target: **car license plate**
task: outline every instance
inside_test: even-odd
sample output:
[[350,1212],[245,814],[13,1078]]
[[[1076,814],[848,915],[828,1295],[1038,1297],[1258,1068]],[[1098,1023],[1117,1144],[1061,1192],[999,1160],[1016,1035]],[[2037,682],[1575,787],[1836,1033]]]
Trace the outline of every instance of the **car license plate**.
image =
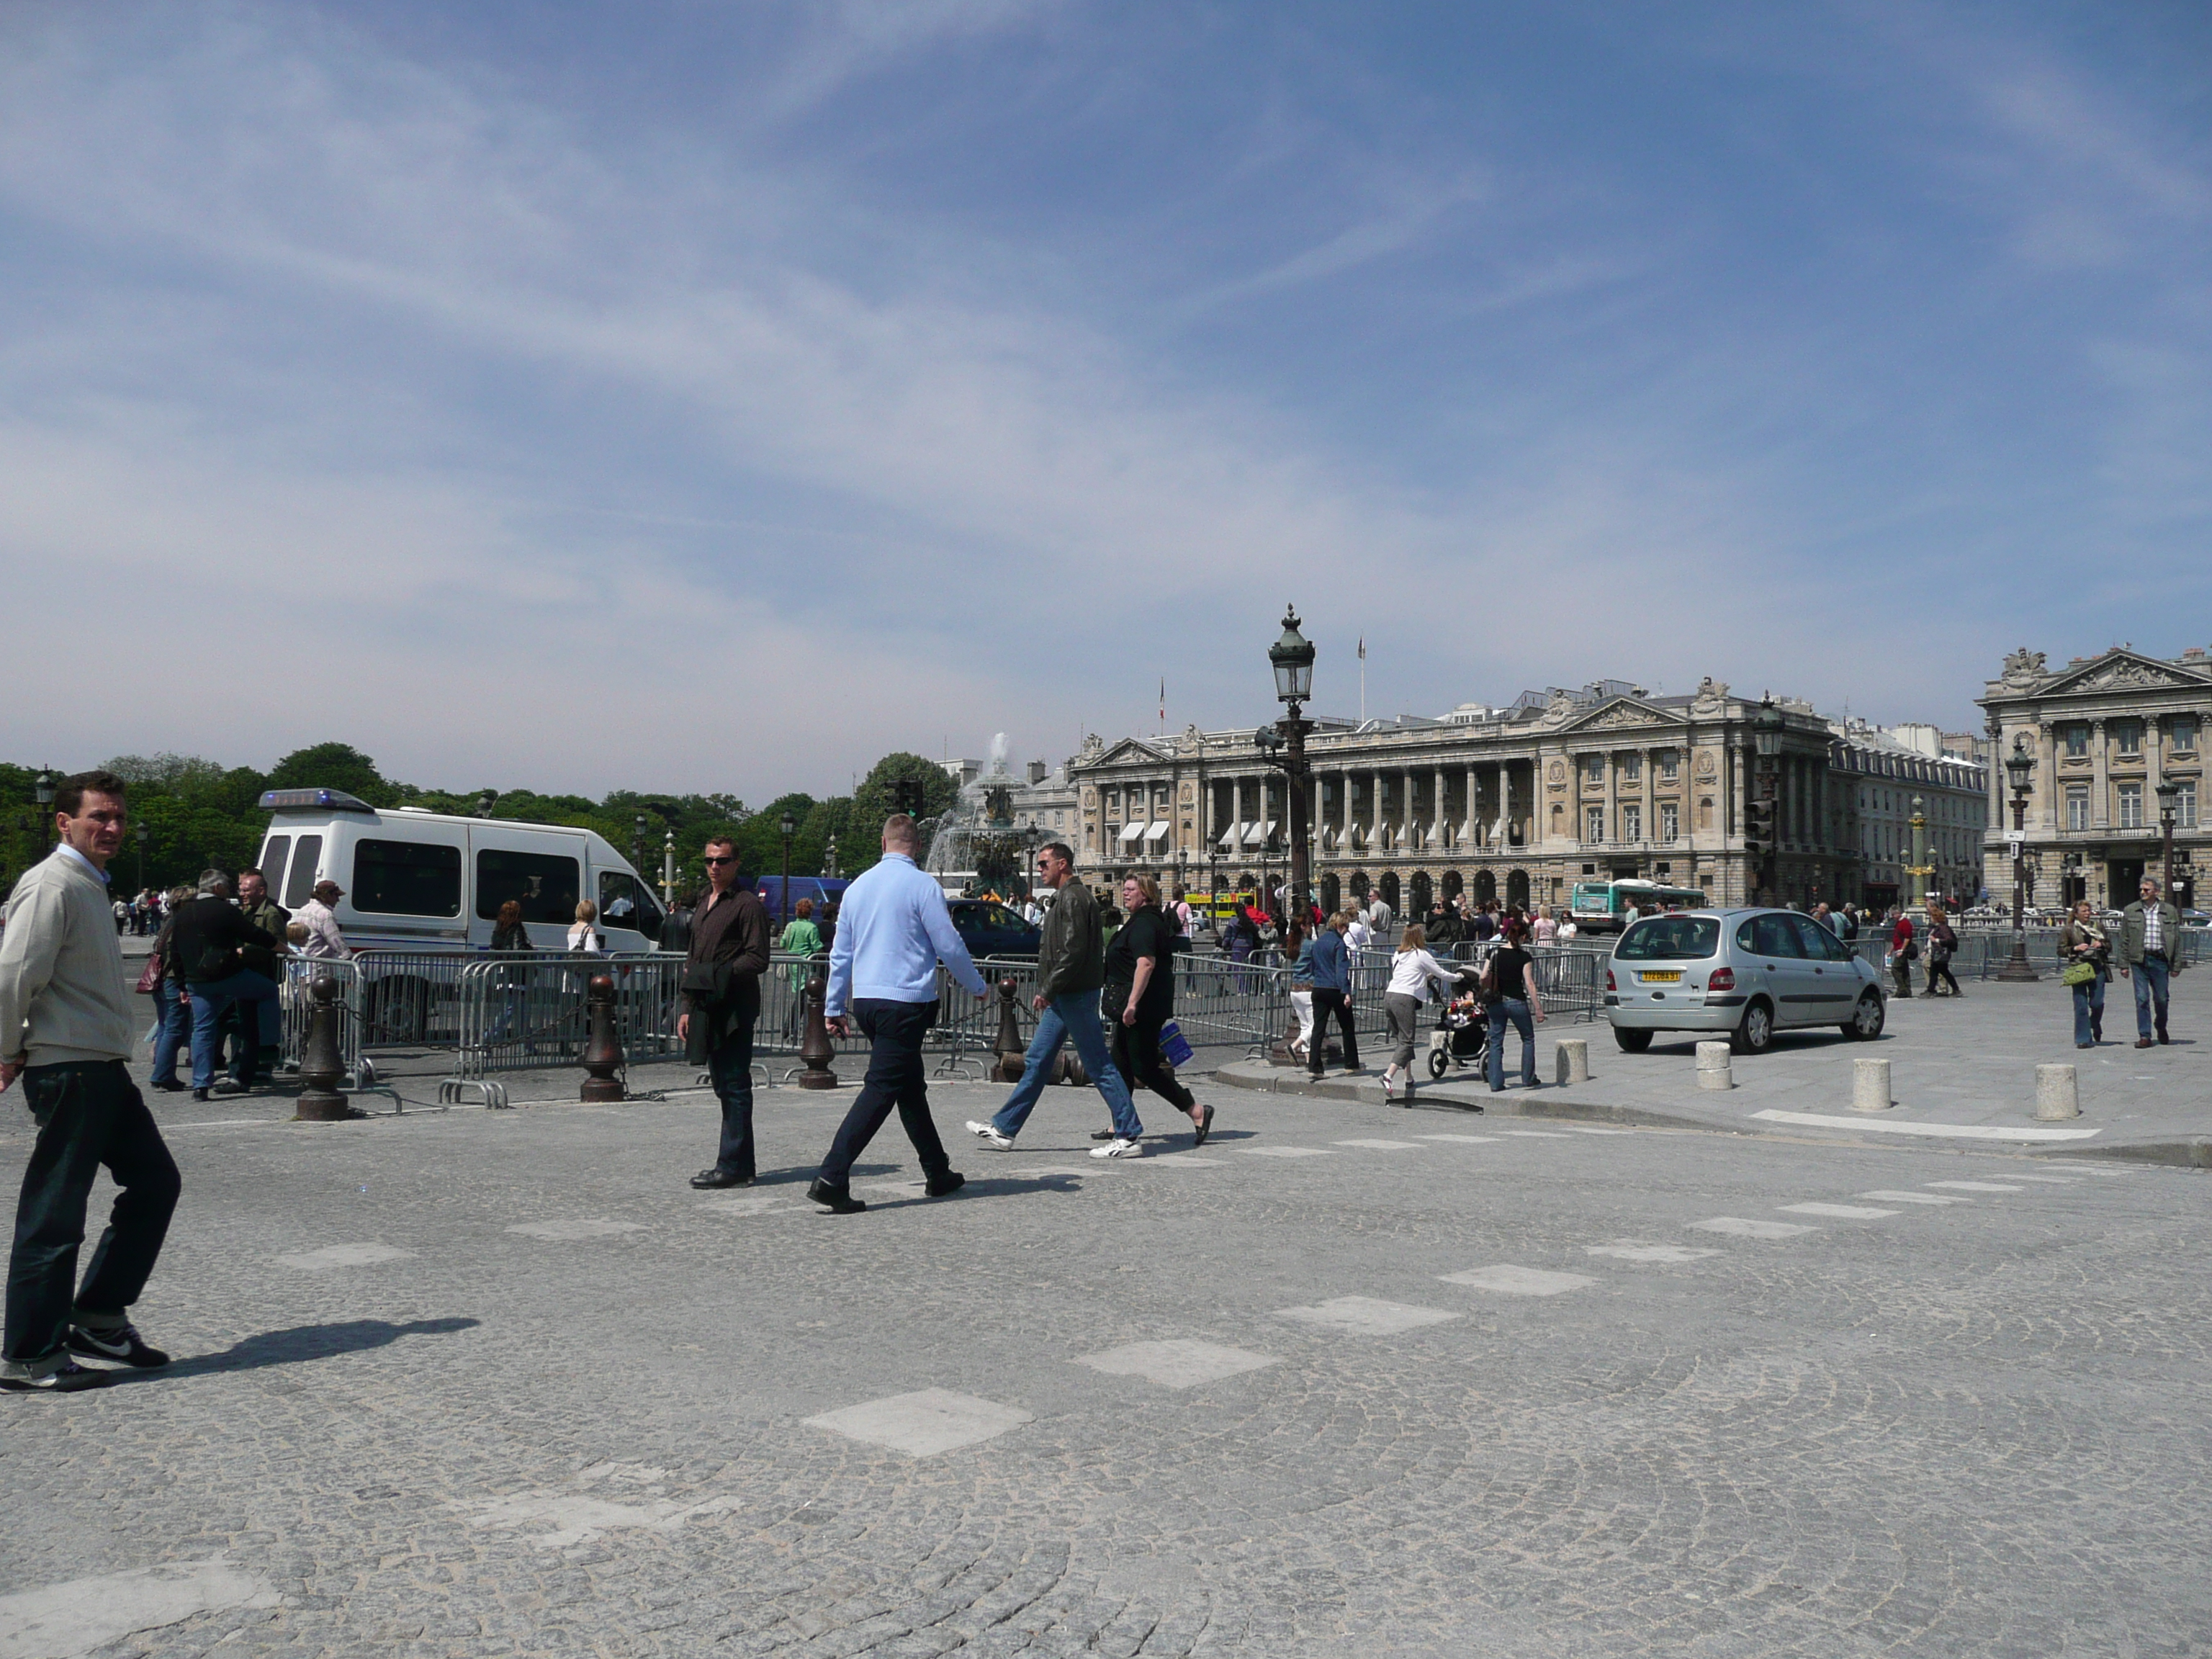
[[1682,979],[1681,970],[1642,971],[1639,975],[1641,982],[1648,984],[1676,983]]

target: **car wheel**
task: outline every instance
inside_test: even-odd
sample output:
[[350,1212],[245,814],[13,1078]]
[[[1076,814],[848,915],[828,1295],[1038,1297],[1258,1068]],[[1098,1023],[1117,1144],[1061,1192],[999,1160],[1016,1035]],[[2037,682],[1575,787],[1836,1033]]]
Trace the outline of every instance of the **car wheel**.
[[1870,990],[1862,996],[1856,1007],[1853,1019],[1841,1028],[1846,1036],[1861,1041],[1872,1041],[1881,1036],[1886,1022],[1886,1007],[1879,994]]
[[1449,1063],[1449,1058],[1443,1048],[1431,1050],[1428,1059],[1428,1070],[1432,1079],[1442,1079],[1448,1071]]
[[1616,1026],[1613,1030],[1618,1047],[1624,1052],[1636,1054],[1648,1051],[1653,1039],[1653,1033],[1648,1030],[1624,1028]]
[[1773,1032],[1772,1011],[1764,1000],[1754,1000],[1747,1008],[1741,1022],[1729,1039],[1731,1048],[1735,1054],[1762,1054],[1770,1047]]

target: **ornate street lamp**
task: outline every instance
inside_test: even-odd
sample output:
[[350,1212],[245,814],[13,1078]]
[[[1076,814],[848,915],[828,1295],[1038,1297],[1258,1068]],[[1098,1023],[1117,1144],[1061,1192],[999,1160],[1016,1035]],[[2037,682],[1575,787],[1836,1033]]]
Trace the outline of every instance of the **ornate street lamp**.
[[2173,887],[2173,836],[2176,825],[2179,784],[2169,779],[2162,781],[2155,787],[2162,837],[2163,881],[2160,896],[2171,901]]
[[38,805],[42,828],[42,852],[52,851],[54,829],[52,806],[56,792],[55,781],[49,769],[43,768],[33,782],[34,798]]
[[787,926],[790,917],[790,896],[789,892],[792,842],[797,829],[797,823],[793,813],[787,808],[781,816],[779,827],[782,840],[781,888],[779,921]]
[[2014,889],[2014,938],[2012,956],[1996,977],[2006,982],[2036,982],[2040,977],[2031,965],[2026,951],[2025,915],[2027,891],[2027,867],[2025,854],[2025,814],[2036,764],[2024,734],[2016,737],[2014,750],[2003,763],[2012,795]]
[[833,830],[828,836],[825,848],[824,865],[823,873],[825,878],[834,879],[838,878],[836,836]]
[[1773,903],[1778,882],[1778,846],[1781,827],[1779,820],[1778,763],[1787,720],[1771,696],[1765,696],[1750,720],[1760,777],[1760,799],[1764,806],[1766,832],[1760,862],[1759,878],[1760,902]]
[[663,869],[661,880],[664,908],[673,908],[673,887],[675,871],[675,844],[672,826],[665,830]]
[[1310,882],[1306,790],[1310,772],[1304,741],[1311,726],[1302,716],[1303,705],[1310,699],[1316,647],[1299,633],[1299,620],[1293,606],[1286,608],[1282,635],[1268,652],[1278,699],[1286,705],[1287,714],[1273,728],[1262,727],[1255,735],[1255,743],[1267,763],[1281,769],[1285,775],[1288,826],[1288,891],[1284,902],[1284,913],[1304,922],[1307,917]]

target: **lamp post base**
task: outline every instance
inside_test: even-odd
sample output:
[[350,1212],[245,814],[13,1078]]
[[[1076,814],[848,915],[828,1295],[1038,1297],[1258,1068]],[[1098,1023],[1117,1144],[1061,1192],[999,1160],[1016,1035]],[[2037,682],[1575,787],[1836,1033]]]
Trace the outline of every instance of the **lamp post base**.
[[1998,981],[2017,983],[2039,982],[2041,976],[2028,961],[2024,939],[2016,937],[2012,955],[1994,976]]

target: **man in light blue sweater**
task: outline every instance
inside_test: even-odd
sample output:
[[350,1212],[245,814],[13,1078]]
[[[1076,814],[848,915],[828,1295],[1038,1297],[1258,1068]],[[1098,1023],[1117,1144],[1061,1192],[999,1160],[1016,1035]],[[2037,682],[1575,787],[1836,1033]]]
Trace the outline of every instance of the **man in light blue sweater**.
[[973,995],[990,994],[952,922],[942,886],[915,865],[916,828],[913,818],[902,812],[884,823],[881,861],[854,880],[844,896],[831,954],[824,1010],[825,1024],[832,1036],[843,1037],[853,1026],[871,1038],[872,1050],[866,1079],[807,1195],[836,1214],[855,1213],[867,1207],[849,1193],[851,1167],[895,1107],[922,1164],[928,1195],[943,1197],[965,1183],[951,1164],[930,1114],[921,1048],[938,1011],[938,963]]

